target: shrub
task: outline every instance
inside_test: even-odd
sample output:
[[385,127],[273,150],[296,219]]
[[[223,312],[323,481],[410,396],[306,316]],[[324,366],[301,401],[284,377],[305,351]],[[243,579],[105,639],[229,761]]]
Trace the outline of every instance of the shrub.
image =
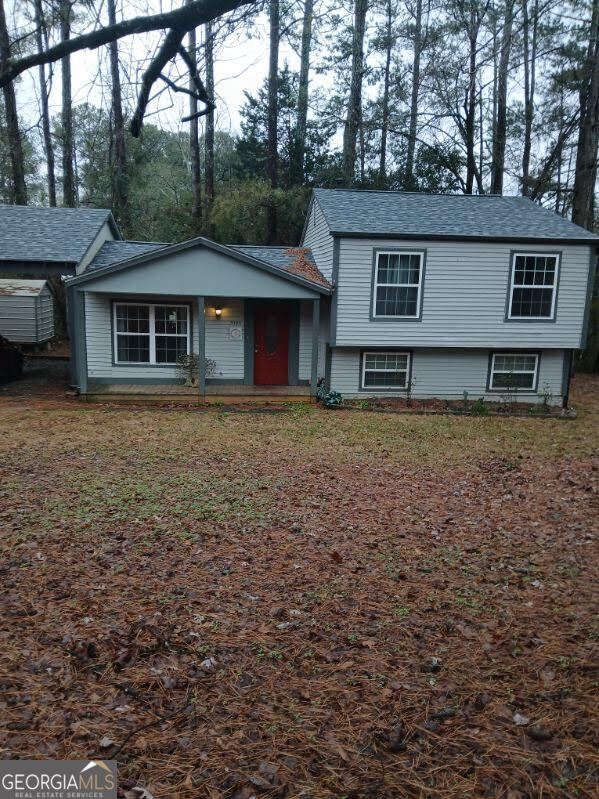
[[471,410],[472,415],[480,416],[484,416],[489,414],[489,410],[482,396],[473,403],[470,410]]

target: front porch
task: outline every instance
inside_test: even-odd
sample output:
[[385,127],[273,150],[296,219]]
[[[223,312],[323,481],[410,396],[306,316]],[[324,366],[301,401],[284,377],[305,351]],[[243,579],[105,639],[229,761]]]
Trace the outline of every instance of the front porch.
[[[200,238],[181,245],[173,245],[143,256],[82,274],[69,282],[69,305],[74,345],[73,380],[83,398],[133,401],[128,398],[162,398],[185,403],[300,401],[315,395],[318,379],[325,374],[329,285],[315,273],[307,277],[296,273],[297,257],[282,248],[266,248],[275,265],[247,254]],[[195,388],[184,387],[186,377],[198,382]]]
[[309,386],[260,386],[238,385],[206,385],[203,395],[198,393],[198,389],[174,384],[108,384],[91,382],[88,386],[88,392],[81,398],[88,402],[147,403],[157,404],[162,403],[188,405],[194,404],[219,405],[272,404],[309,402],[313,400]]

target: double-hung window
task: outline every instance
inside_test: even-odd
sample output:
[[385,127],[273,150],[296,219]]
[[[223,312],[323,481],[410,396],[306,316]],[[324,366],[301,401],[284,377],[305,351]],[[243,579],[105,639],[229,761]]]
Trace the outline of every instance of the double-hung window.
[[190,328],[189,307],[184,305],[149,304],[135,303],[114,303],[114,340],[115,362],[121,364],[175,364],[180,356],[189,354]]
[[424,259],[424,253],[415,251],[387,252],[381,251],[376,253],[374,272],[374,280],[372,306],[372,314],[374,318],[383,318],[388,317],[395,318],[418,319],[420,315]]
[[539,355],[534,353],[497,353],[492,355],[490,375],[490,390],[517,389],[527,391],[535,391],[537,382]]
[[559,258],[558,254],[528,253],[517,253],[513,253],[508,314],[508,319],[543,320],[552,320],[555,315],[556,298],[559,264]]
[[410,359],[410,353],[406,352],[364,352],[362,362],[362,389],[403,389],[407,387],[409,377]]

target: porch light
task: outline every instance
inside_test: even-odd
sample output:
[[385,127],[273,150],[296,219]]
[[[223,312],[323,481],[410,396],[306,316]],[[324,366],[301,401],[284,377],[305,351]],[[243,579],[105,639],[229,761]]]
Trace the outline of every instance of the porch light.
[[220,305],[215,307],[215,314],[216,318],[221,318],[222,312],[222,308]]

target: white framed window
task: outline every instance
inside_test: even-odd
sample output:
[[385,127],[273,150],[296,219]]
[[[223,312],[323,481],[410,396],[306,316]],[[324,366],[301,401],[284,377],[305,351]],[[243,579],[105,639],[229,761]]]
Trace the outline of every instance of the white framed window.
[[424,251],[378,251],[375,258],[372,305],[372,318],[395,318],[418,319],[420,315],[424,259]]
[[535,391],[538,380],[539,355],[535,353],[494,353],[492,357],[490,375],[490,390],[510,390]]
[[407,352],[386,352],[374,351],[372,352],[364,352],[362,357],[361,389],[403,389],[407,387],[409,376],[411,354]]
[[559,268],[559,254],[514,252],[512,256],[511,278],[508,315],[508,319],[543,320],[553,320],[555,316],[556,297]]
[[190,321],[189,306],[172,304],[153,304],[126,302],[118,302],[113,305],[114,354],[115,364],[126,364],[175,365],[179,356],[190,354]]

